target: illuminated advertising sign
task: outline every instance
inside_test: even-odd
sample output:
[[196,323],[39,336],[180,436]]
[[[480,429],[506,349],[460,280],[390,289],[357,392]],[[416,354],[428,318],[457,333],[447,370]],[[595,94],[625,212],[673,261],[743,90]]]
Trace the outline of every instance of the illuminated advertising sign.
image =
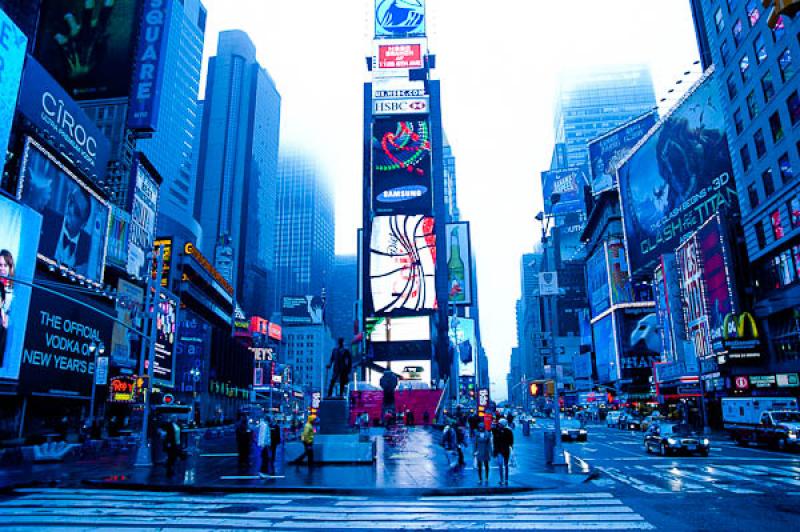
[[268,336],[272,339],[278,341],[282,341],[282,329],[280,325],[270,322],[268,326]]
[[187,392],[198,392],[205,389],[209,378],[208,363],[208,354],[211,348],[211,326],[194,312],[186,308],[181,310],[178,325],[178,337],[175,349],[176,377],[176,390]]
[[718,99],[716,88],[706,77],[681,103],[640,142],[630,156],[619,166],[618,177],[630,270],[635,276],[644,273],[651,274],[657,263],[660,255],[673,252],[684,238],[724,206],[736,210],[737,196],[725,132],[723,109],[715,103]]
[[625,246],[623,242],[618,240],[613,240],[608,242],[607,246],[608,264],[610,277],[611,305],[617,305],[634,301],[632,284],[630,278],[625,251]]
[[693,344],[694,352],[698,359],[711,355],[710,334],[706,304],[705,289],[702,277],[702,267],[696,235],[693,235],[676,250],[677,259],[680,272],[683,297],[683,310],[687,337]]
[[136,377],[130,376],[119,376],[111,378],[109,385],[109,396],[108,401],[114,403],[135,403],[137,400],[137,381]]
[[59,153],[71,161],[77,167],[86,170],[87,176],[101,178],[105,176],[110,153],[110,143],[96,125],[67,93],[33,57],[29,56],[26,61],[19,101],[19,108],[22,114],[43,132],[51,136],[54,148],[59,147]]
[[233,296],[234,290],[232,286],[213,266],[204,255],[199,252],[192,242],[187,242],[184,246],[184,253],[187,257],[191,257],[193,261],[209,274],[212,278],[229,296]]
[[29,137],[25,146],[18,192],[21,202],[29,206],[42,215],[41,237],[39,244],[39,258],[52,265],[64,267],[79,277],[101,283],[103,275],[110,210],[105,201],[52,156],[46,149]]
[[371,330],[369,337],[370,342],[398,342],[430,340],[431,336],[430,325],[430,318],[427,316],[412,317],[389,318],[391,317],[367,318],[367,328]]
[[425,0],[375,0],[375,37],[380,39],[385,38],[393,38],[425,35]]
[[27,44],[27,37],[14,23],[2,9],[0,9],[0,27],[2,31],[2,46],[0,46],[0,153],[5,154],[9,139],[17,101],[17,97],[20,90],[20,82]]
[[420,98],[427,97],[423,82],[419,81],[401,81],[388,78],[390,79],[379,79],[373,80],[372,87],[372,93],[373,99],[377,99]]
[[587,273],[587,289],[589,301],[589,307],[591,311],[591,316],[594,317],[607,310],[610,306],[611,297],[609,285],[609,279],[606,258],[606,250],[604,245],[595,251],[589,258],[586,265]]
[[157,129],[159,106],[162,90],[163,71],[166,57],[168,23],[171,17],[172,0],[144,0],[143,11],[139,31],[139,38],[136,55],[136,61],[133,71],[132,87],[129,100],[127,124],[130,129],[138,131],[152,132]]
[[397,115],[420,114],[427,114],[429,111],[429,100],[427,96],[424,97],[395,99],[374,99],[372,115]]
[[25,393],[49,395],[88,397],[91,393],[91,388],[95,371],[95,350],[102,344],[107,348],[111,345],[112,321],[94,312],[87,312],[86,307],[58,296],[37,290],[31,298],[28,319],[29,325],[26,329],[20,373],[20,390]]
[[432,175],[430,129],[427,120],[409,120],[379,119],[372,123],[372,162],[371,167],[372,211],[377,214],[428,214],[432,212]]
[[561,215],[577,211],[585,211],[584,192],[584,187],[588,185],[585,168],[579,167],[547,171],[541,173],[545,212],[549,214]]
[[404,79],[409,79],[409,69],[418,69],[424,67],[424,58],[426,47],[424,40],[419,39],[413,40],[390,40],[376,41],[372,61],[372,76],[377,79],[389,77],[396,77]]
[[157,183],[142,163],[141,155],[137,154],[130,181],[131,221],[127,267],[127,272],[135,278],[142,279],[146,277],[147,273],[148,259],[147,255],[152,248],[156,227],[156,218],[159,190]]
[[127,97],[130,91],[136,32],[139,26],[137,22],[139,2],[134,0],[96,1],[76,0],[43,0],[41,8],[35,55],[42,61],[44,66],[68,92],[72,98],[77,100]]
[[471,244],[469,226],[469,222],[446,223],[447,247],[448,288],[448,300],[450,304],[459,305],[472,305],[472,293]]
[[662,343],[660,333],[658,329],[658,320],[655,312],[632,314],[627,312],[622,313],[620,341],[620,351],[619,364],[623,378],[631,378],[635,376],[650,375],[654,363],[661,361]]
[[126,267],[128,259],[128,245],[130,222],[130,215],[125,211],[113,205],[110,205],[110,212],[107,243],[106,254],[106,263],[122,269]]
[[617,337],[614,328],[613,314],[609,314],[596,322],[592,325],[594,339],[595,353],[595,365],[599,382],[604,383],[612,382],[619,379],[619,374],[617,344]]
[[143,288],[119,278],[117,288],[116,311],[118,322],[114,322],[110,347],[110,356],[113,363],[119,367],[135,367],[140,353],[131,352],[131,345],[129,337],[128,327],[133,327],[134,316],[143,309],[144,292]]
[[283,296],[281,310],[281,321],[283,326],[306,325],[318,325],[323,323],[324,316],[325,302],[320,296],[312,296]]
[[[23,345],[28,322],[31,287],[7,278],[33,279],[35,269],[40,226],[42,222],[41,216],[29,208],[13,201],[4,195],[0,196],[0,318],[0,378],[16,380],[19,376]],[[37,326],[31,318],[31,327]]]
[[459,376],[475,376],[476,372],[477,352],[477,343],[475,321],[467,318],[449,317],[449,331],[450,348],[458,361],[458,370]]
[[704,284],[710,336],[714,352],[719,352],[723,350],[724,323],[725,317],[737,311],[737,306],[730,268],[731,258],[719,216],[714,216],[703,225],[697,232],[697,241],[702,260],[702,275]]
[[[163,258],[162,263],[162,268],[161,287],[168,288],[171,271],[172,261],[173,240],[170,238],[160,238],[153,241],[153,248],[155,252],[160,250]],[[152,265],[151,278],[155,279],[157,272],[157,264],[156,260],[152,260]]]
[[640,139],[644,137],[647,133],[656,123],[658,118],[657,113],[650,112],[631,121],[593,140],[588,143],[592,192],[596,195],[605,190],[611,189],[616,183],[616,174],[618,166],[627,156]]
[[430,360],[419,360],[417,361],[404,361],[403,363],[396,366],[399,370],[398,374],[401,379],[401,382],[398,386],[399,390],[404,387],[402,381],[414,381],[431,382],[431,364]]
[[249,329],[250,333],[255,335],[268,336],[268,331],[269,321],[265,319],[258,316],[253,316],[250,318]]
[[422,216],[376,216],[372,222],[369,255],[369,272],[370,298],[375,315],[390,315],[399,312],[408,314],[433,311],[437,306],[435,286],[436,244],[433,218]]
[[154,381],[172,387],[174,383],[174,373],[175,359],[174,355],[176,340],[177,311],[178,301],[171,296],[162,293],[158,307],[156,328],[157,332],[155,346]]

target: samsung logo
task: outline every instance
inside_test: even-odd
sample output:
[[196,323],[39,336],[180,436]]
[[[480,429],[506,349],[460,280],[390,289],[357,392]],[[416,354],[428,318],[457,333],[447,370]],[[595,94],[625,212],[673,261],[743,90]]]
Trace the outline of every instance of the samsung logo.
[[410,185],[408,186],[398,187],[384,191],[377,196],[378,201],[386,203],[392,203],[406,201],[416,199],[421,197],[428,191],[427,187],[419,185]]

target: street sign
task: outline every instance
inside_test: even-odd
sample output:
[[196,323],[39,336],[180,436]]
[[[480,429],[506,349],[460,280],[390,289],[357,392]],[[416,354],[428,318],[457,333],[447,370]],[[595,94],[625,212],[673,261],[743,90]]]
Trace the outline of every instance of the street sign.
[[104,356],[96,358],[97,364],[95,370],[95,385],[103,385],[107,384],[108,379],[109,365],[109,357]]

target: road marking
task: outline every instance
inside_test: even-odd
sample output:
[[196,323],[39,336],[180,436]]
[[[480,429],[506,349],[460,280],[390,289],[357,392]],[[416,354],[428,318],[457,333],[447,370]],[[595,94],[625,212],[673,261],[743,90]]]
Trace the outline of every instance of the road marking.
[[598,469],[605,473],[612,478],[638,490],[647,493],[655,493],[657,494],[670,493],[670,491],[648,484],[629,476],[622,474],[619,470],[615,468],[599,467]]
[[646,468],[642,466],[634,466],[637,468],[661,480],[666,481],[670,488],[670,492],[705,493],[711,493],[712,490],[700,484],[696,484],[685,481],[675,476],[671,476],[664,472]]
[[239,453],[205,453],[198,455],[201,457],[237,457]]

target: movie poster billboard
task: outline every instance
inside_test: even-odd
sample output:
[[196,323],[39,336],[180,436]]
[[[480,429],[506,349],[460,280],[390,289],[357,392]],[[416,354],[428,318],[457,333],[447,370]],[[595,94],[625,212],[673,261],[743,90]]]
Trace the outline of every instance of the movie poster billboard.
[[281,321],[284,326],[318,325],[323,323],[325,306],[325,302],[322,297],[309,295],[305,296],[283,296],[281,308]]
[[101,347],[110,349],[112,333],[112,321],[98,313],[89,311],[87,307],[54,294],[37,290],[32,294],[28,319],[29,325],[26,329],[20,373],[20,390],[24,393],[88,398],[91,393],[97,350]]
[[22,349],[28,323],[28,312],[32,288],[22,281],[33,282],[41,220],[41,216],[33,210],[10,199],[0,193],[0,378],[14,380],[19,377]]
[[[110,355],[112,363],[116,366],[130,368],[136,367],[140,354],[131,350],[131,339],[129,331],[134,325],[134,317],[143,310],[144,288],[119,278],[117,286],[116,310],[118,322],[114,322],[110,347]],[[141,339],[137,338],[134,344],[139,346]]]
[[656,112],[648,112],[593,140],[588,143],[592,192],[596,195],[615,186],[617,169],[619,165],[627,156],[640,139],[644,137],[651,128],[656,124],[658,117]]
[[80,180],[34,139],[28,138],[25,145],[17,195],[23,203],[29,206],[42,215],[41,235],[39,243],[39,257],[50,264],[66,268],[77,276],[98,283],[102,282],[105,259],[106,241],[110,211],[109,206],[99,195]]
[[176,341],[178,310],[178,301],[173,296],[162,293],[158,307],[156,329],[154,376],[154,382],[171,387],[174,385],[174,374],[175,360],[174,356]]
[[0,49],[0,153],[5,154],[10,136],[20,86],[20,82],[27,46],[27,37],[8,16],[3,9],[0,9],[0,25],[3,37]]
[[591,317],[595,317],[611,307],[611,298],[605,246],[601,246],[589,258],[586,265],[587,277],[587,288]]
[[634,301],[633,289],[627,262],[624,242],[619,240],[612,240],[607,243],[608,264],[610,277],[611,305],[617,305]]
[[586,168],[582,166],[570,168],[546,171],[541,173],[543,195],[545,212],[549,214],[562,215],[569,213],[585,211],[584,187],[588,185]]
[[650,131],[618,169],[618,179],[630,268],[633,275],[652,274],[660,255],[674,251],[683,239],[722,207],[738,210],[736,191],[725,132],[724,111],[718,104],[718,93],[707,74],[670,114]]
[[706,307],[708,314],[708,325],[712,348],[716,353],[724,350],[723,342],[724,338],[724,323],[727,315],[739,313],[733,283],[731,255],[728,247],[720,217],[716,215],[707,221],[697,232],[696,236],[699,249],[702,259],[702,275],[705,287]]
[[431,214],[433,203],[431,149],[431,133],[427,119],[377,119],[372,125],[371,154],[372,158],[371,167],[372,211],[376,214]]
[[369,261],[369,274],[370,296],[373,314],[378,315],[429,313],[436,308],[435,272],[436,260],[436,237],[434,231],[434,219],[426,216],[376,216],[372,222],[370,238]]
[[75,100],[114,98],[128,96],[131,84],[135,42],[138,28],[139,4],[138,0],[93,1],[79,0],[43,0],[36,39],[36,55],[47,69]]
[[425,0],[375,0],[375,11],[374,30],[376,39],[411,37],[420,37],[425,36],[426,29],[425,10]]
[[620,355],[619,364],[622,377],[627,378],[646,375],[651,371],[654,363],[661,362],[662,342],[658,326],[658,320],[656,312],[652,310],[642,313],[630,313],[626,311],[618,315],[622,316],[620,331]]
[[446,224],[447,246],[448,294],[449,303],[455,305],[472,305],[472,284],[470,227],[468,222],[455,222]]
[[712,354],[708,317],[702,274],[702,266],[700,253],[696,235],[693,235],[677,249],[676,254],[680,276],[683,299],[683,312],[687,338],[692,344],[695,356],[699,359],[705,358]]
[[614,328],[613,314],[609,314],[592,324],[592,330],[594,339],[595,357],[595,365],[597,373],[598,382],[605,383],[613,382],[619,379],[619,370],[617,362],[618,358],[617,347],[617,337]]
[[156,219],[159,194],[159,187],[150,172],[143,163],[141,154],[137,154],[136,160],[133,166],[129,194],[131,209],[131,218],[127,268],[128,273],[138,279],[144,279],[148,272],[149,261],[148,256],[153,247],[156,228]]
[[477,343],[475,322],[473,319],[457,317],[449,317],[449,344],[450,348],[453,352],[453,359],[458,361],[458,372],[459,376],[475,376],[476,372],[477,352]]

